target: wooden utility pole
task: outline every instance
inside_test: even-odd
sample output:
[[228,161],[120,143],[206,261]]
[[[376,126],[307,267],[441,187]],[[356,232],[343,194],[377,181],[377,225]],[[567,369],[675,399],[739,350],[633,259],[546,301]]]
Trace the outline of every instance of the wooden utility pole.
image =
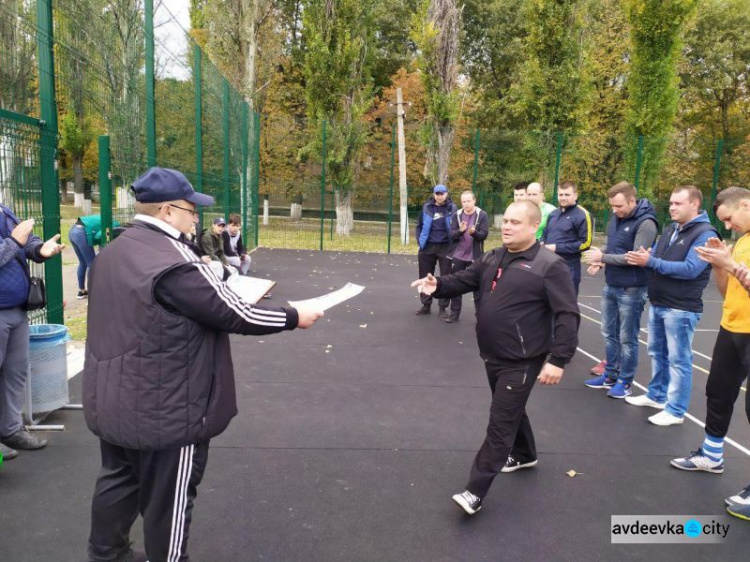
[[398,140],[399,170],[400,215],[400,236],[402,245],[407,245],[409,241],[408,211],[407,207],[408,199],[406,176],[405,133],[404,135],[404,117],[405,113],[402,92],[402,88],[397,88],[397,118]]

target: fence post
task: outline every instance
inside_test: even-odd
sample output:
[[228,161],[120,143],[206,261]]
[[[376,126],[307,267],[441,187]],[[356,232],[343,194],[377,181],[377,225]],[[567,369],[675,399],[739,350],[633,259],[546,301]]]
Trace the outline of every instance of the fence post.
[[712,189],[710,205],[709,209],[712,209],[717,196],[720,173],[721,159],[723,152],[725,142],[724,139],[720,139],[717,145],[713,174]]
[[248,241],[248,209],[253,202],[252,191],[248,177],[249,147],[248,137],[249,133],[249,104],[245,101],[242,102],[242,125],[241,129],[242,149],[241,198],[240,196],[241,205],[242,237],[244,241]]
[[99,167],[100,212],[101,216],[101,223],[104,234],[101,238],[101,247],[104,247],[108,242],[112,240],[112,193],[111,170],[110,139],[109,135],[101,135],[98,139]]
[[224,217],[228,222],[230,203],[230,153],[229,97],[229,84],[225,77],[223,80],[223,136],[223,173],[224,195]]
[[326,171],[327,150],[326,141],[326,127],[327,123],[325,119],[322,122],[322,153],[321,190],[320,215],[320,234],[319,249],[323,251],[324,223],[325,201]]
[[156,166],[157,162],[155,121],[155,82],[154,59],[154,7],[153,0],[146,0],[144,5],[145,11],[145,77],[146,97],[145,101],[146,111],[147,162],[149,167]]
[[253,158],[252,199],[255,203],[255,246],[258,247],[259,233],[259,224],[258,217],[259,211],[258,207],[259,201],[259,176],[260,154],[261,124],[260,113],[254,111],[253,116],[254,123]]
[[[52,0],[37,0],[37,33],[40,117],[40,171],[43,223],[43,238],[46,240],[60,233],[60,207],[58,174],[56,168],[58,128],[56,99],[55,95],[53,23]],[[44,262],[47,299],[46,319],[48,323],[64,324],[63,306],[62,267],[61,255]]]
[[[196,191],[203,193],[203,154],[202,131],[202,50],[196,45],[194,49],[193,67],[194,87],[195,138],[196,156],[195,187]],[[199,207],[199,217],[200,225],[203,226],[203,206]]]
[[394,171],[396,135],[396,128],[392,126],[391,151],[390,171],[389,192],[389,204],[387,228],[387,253],[390,254],[391,252],[392,216],[393,204]]
[[644,141],[644,136],[639,134],[638,140],[638,144],[636,161],[635,178],[634,183],[636,190],[640,187],[640,178],[642,166],[643,155]]
[[555,173],[554,177],[553,192],[552,200],[555,205],[557,204],[557,194],[559,179],[559,174],[561,163],[561,157],[564,139],[564,134],[560,131],[557,132],[556,154]]

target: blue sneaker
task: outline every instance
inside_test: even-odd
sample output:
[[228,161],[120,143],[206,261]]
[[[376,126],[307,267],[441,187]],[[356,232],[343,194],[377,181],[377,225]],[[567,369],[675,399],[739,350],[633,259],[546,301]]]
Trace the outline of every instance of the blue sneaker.
[[726,508],[728,513],[734,516],[744,520],[750,521],[750,505],[731,505]]
[[607,396],[611,398],[618,399],[622,399],[632,394],[632,390],[631,385],[618,380],[614,386],[608,391]]
[[599,388],[597,389],[612,388],[615,384],[617,379],[613,379],[604,375],[602,375],[585,381],[585,385],[590,388]]

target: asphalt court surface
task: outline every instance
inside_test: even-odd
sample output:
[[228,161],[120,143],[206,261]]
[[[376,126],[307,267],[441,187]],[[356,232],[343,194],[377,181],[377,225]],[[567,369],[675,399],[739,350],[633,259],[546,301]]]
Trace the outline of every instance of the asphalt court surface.
[[[485,435],[490,395],[476,345],[471,297],[465,296],[461,322],[448,326],[435,314],[417,318],[418,296],[407,284],[418,276],[415,256],[260,249],[253,256],[254,275],[278,281],[268,305],[317,296],[350,282],[366,285],[364,293],[335,308],[313,328],[264,337],[232,337],[240,412],[225,433],[212,441],[205,478],[199,489],[188,543],[192,561],[282,561],[647,560],[742,560],[750,550],[750,524],[736,519],[725,542],[712,545],[610,544],[611,515],[725,515],[723,500],[750,482],[750,453],[727,444],[725,474],[684,473],[669,467],[669,460],[700,447],[704,430],[694,421],[663,429],[646,422],[654,410],[630,406],[582,385],[604,348],[598,325],[603,278],[584,277],[581,288],[580,348],[557,387],[537,387],[527,406],[540,451],[537,468],[498,476],[479,514],[469,519],[451,502],[451,495],[463,490],[474,455]],[[91,493],[98,468],[98,442],[86,428],[80,411],[52,413],[47,422],[65,424],[65,431],[45,434],[51,443],[42,451],[24,453],[0,468],[0,558],[14,562],[85,561]],[[706,312],[698,327],[693,349],[710,358],[721,312],[720,299],[712,283],[706,291]],[[701,423],[705,415],[705,383],[710,360],[697,354],[690,414]],[[750,451],[750,427],[744,415],[744,390],[736,406],[728,437]],[[650,361],[642,344],[636,381],[645,387],[650,377]],[[80,400],[80,376],[71,380],[72,400]],[[144,543],[138,520],[131,536],[137,548]]]

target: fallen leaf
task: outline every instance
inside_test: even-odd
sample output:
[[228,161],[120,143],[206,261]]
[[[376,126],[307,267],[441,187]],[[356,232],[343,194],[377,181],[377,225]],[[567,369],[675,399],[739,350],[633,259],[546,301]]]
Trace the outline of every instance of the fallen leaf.
[[367,326],[367,324],[363,324],[358,327],[362,328],[366,328]]
[[579,475],[583,475],[585,473],[581,473],[574,471],[576,470],[569,470],[566,474],[570,477],[572,478]]

